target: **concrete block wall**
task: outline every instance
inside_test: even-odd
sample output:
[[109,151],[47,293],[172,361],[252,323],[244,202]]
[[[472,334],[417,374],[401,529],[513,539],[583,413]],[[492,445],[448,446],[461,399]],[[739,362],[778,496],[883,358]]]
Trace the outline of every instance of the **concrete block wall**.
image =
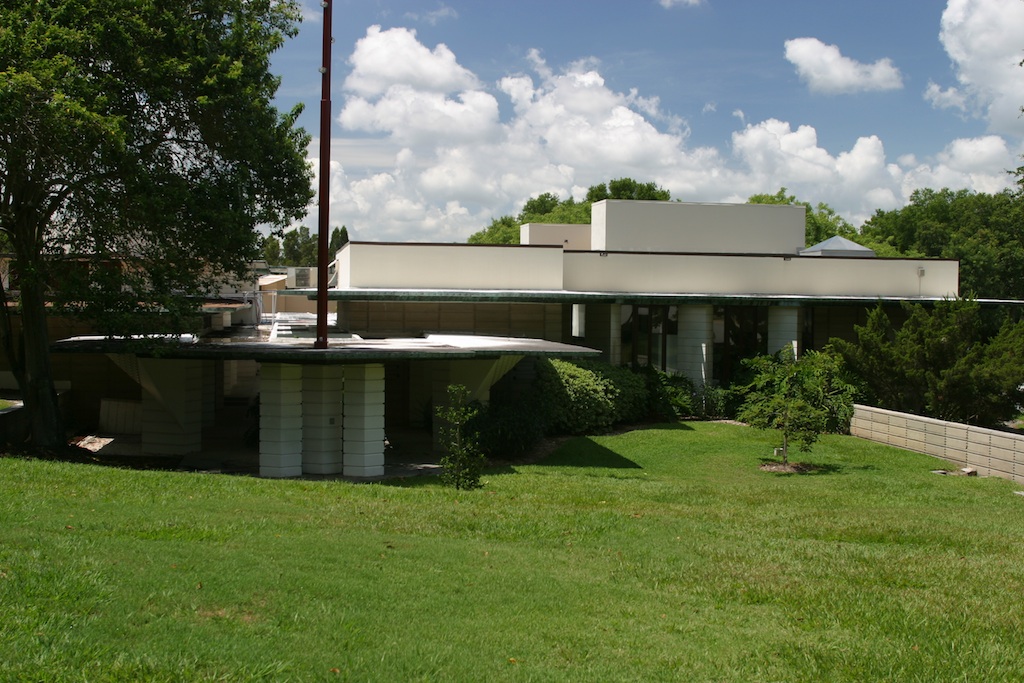
[[443,332],[453,334],[478,334],[500,336],[522,336],[562,341],[562,304],[469,303],[453,302],[373,302],[345,301],[338,305],[340,327],[346,331],[368,337],[421,335],[425,332]]
[[342,436],[343,428],[343,397],[344,367],[337,365],[309,365],[302,368],[302,472],[310,474],[337,474],[343,472]]
[[263,363],[261,367],[260,416],[260,477],[287,477],[300,476],[302,472],[303,439],[302,392],[302,366],[282,363]]
[[344,376],[343,475],[356,477],[375,477],[384,475],[385,405],[385,372],[383,364],[369,363],[362,365],[352,365],[345,368]]
[[142,404],[141,400],[119,399],[112,399],[102,398],[100,402],[100,415],[98,428],[101,433],[118,434],[141,434],[142,426]]
[[850,434],[873,441],[922,453],[946,460],[961,467],[973,467],[982,476],[996,476],[1024,483],[1024,435],[1020,435],[860,405],[856,405]]
[[148,454],[183,455],[200,452],[202,446],[203,397],[203,361],[194,360],[140,359],[140,373],[143,377],[142,408],[142,452]]

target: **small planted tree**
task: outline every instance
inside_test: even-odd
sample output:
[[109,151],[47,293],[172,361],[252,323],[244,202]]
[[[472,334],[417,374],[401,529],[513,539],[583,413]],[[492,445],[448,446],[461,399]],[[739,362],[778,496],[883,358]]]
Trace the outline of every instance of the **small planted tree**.
[[448,385],[448,403],[437,408],[435,414],[441,422],[441,437],[445,452],[440,461],[443,469],[441,480],[444,485],[458,489],[469,490],[481,487],[480,479],[485,462],[485,458],[478,444],[477,434],[470,428],[470,422],[477,414],[477,408],[470,403],[468,389],[461,385]]
[[797,443],[801,451],[808,452],[821,434],[827,431],[840,431],[847,428],[852,414],[854,388],[842,379],[842,365],[840,360],[831,353],[809,351],[799,359],[795,358],[791,350],[784,350],[773,356],[761,356],[743,361],[756,375],[747,389],[746,398],[738,414],[739,419],[757,428],[780,430],[782,438],[781,451],[782,464],[787,466],[790,443]]

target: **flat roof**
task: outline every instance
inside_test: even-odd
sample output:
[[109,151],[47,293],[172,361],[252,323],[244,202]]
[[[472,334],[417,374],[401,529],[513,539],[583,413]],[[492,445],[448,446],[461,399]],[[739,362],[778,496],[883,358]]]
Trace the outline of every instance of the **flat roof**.
[[81,336],[56,341],[51,346],[52,351],[68,353],[129,353],[142,357],[181,359],[251,360],[300,364],[338,364],[410,359],[483,359],[511,356],[574,357],[599,355],[600,351],[586,347],[532,338],[496,337],[479,335],[429,334],[423,337],[368,339],[337,333],[328,339],[328,349],[313,349],[314,334],[270,338],[261,334],[201,338],[193,335],[117,338],[98,336]]
[[[728,294],[706,292],[702,293],[625,292],[605,291],[466,289],[404,288],[336,288],[328,290],[328,299],[334,301],[450,302],[509,303],[617,303],[658,304],[684,303],[739,304],[813,304],[858,305],[907,301],[913,303],[934,303],[950,298],[935,296],[899,297],[895,296],[805,295],[752,293]],[[301,296],[316,300],[317,289],[276,290],[279,295]],[[982,305],[1024,305],[1022,300],[976,299]]]

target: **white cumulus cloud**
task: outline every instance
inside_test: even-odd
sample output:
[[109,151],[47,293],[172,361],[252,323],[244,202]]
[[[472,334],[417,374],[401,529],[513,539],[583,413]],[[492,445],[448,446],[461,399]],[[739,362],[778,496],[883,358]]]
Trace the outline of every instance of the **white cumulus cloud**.
[[957,85],[944,87],[931,82],[923,96],[936,107],[958,109],[969,115],[980,116],[986,119],[992,132],[1017,136],[1024,136],[1024,121],[1020,117],[1020,108],[1024,101],[1024,70],[1019,65],[1024,47],[1024,3],[1019,0],[949,0],[942,16],[939,38],[953,63]]
[[344,88],[366,97],[380,95],[393,86],[401,85],[416,89],[437,92],[448,92],[475,88],[479,85],[475,75],[458,64],[454,54],[445,44],[439,44],[432,51],[418,41],[415,31],[405,28],[395,28],[382,31],[380,26],[376,25],[369,28],[365,37],[359,40],[349,61],[353,68],[344,83]]
[[843,55],[837,46],[826,44],[816,38],[804,37],[785,41],[785,58],[794,65],[800,78],[807,83],[811,91],[833,94],[846,94],[859,92],[896,90],[902,88],[902,76],[890,59],[884,58],[869,64],[861,63]]
[[1016,150],[999,134],[956,140],[935,154],[906,155],[889,161],[882,138],[864,134],[847,149],[826,150],[813,124],[769,118],[754,123],[739,108],[733,111],[737,126],[728,149],[689,146],[686,122],[664,110],[657,96],[610,87],[596,59],[584,58],[562,65],[550,65],[536,49],[524,54],[524,71],[510,72],[491,85],[482,82],[444,46],[425,47],[412,30],[370,28],[352,52],[340,121],[344,134],[332,142],[331,221],[346,224],[356,240],[460,241],[504,214],[516,215],[525,200],[543,192],[581,199],[590,185],[623,176],[658,183],[683,201],[743,201],[754,193],[773,192],[784,186],[801,200],[827,203],[857,226],[877,209],[899,208],[916,188],[965,187],[990,193],[1011,185],[1005,169],[1015,167]]

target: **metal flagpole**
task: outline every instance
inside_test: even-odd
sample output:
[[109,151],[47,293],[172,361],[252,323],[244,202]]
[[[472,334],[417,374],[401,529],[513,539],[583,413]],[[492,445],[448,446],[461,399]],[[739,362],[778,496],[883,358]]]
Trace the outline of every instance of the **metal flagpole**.
[[322,0],[321,4],[324,9],[323,28],[323,55],[320,70],[322,77],[322,93],[320,107],[320,145],[318,219],[317,321],[314,348],[323,349],[328,348],[327,320],[328,316],[328,266],[330,201],[329,196],[331,103],[330,95],[332,6],[330,0]]

